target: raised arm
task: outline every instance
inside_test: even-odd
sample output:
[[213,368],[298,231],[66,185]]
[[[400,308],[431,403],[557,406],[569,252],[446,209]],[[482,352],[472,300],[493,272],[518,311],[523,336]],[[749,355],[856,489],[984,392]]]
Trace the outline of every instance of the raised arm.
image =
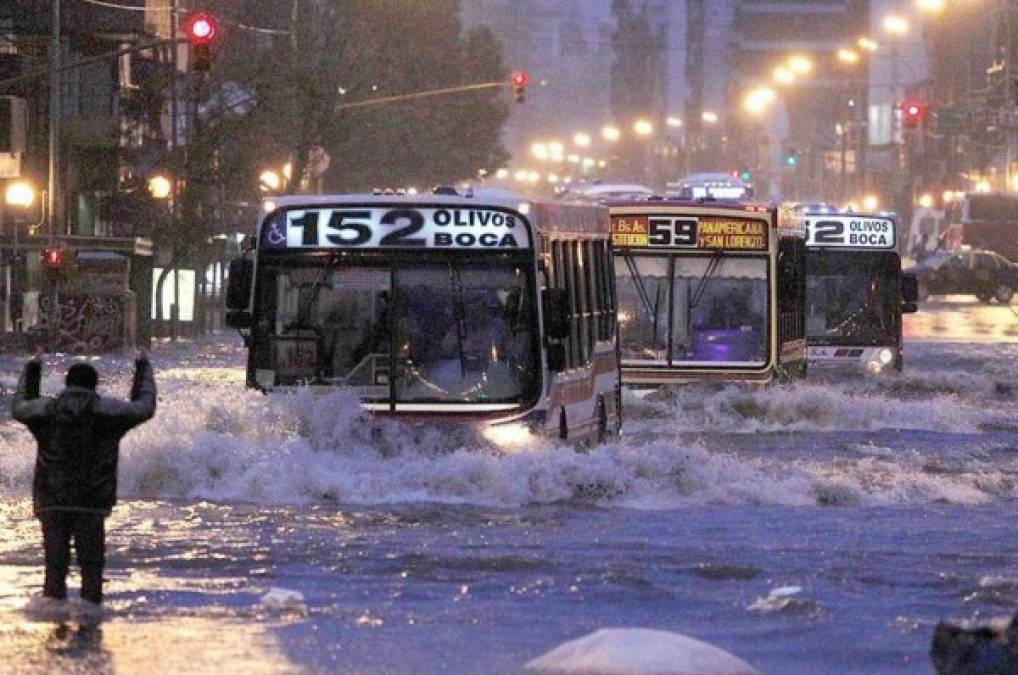
[[41,363],[42,351],[40,347],[33,358],[26,363],[18,383],[12,406],[12,415],[15,420],[27,424],[40,419],[44,416],[47,400],[40,398],[41,378]]
[[141,350],[135,362],[135,372],[129,401],[120,401],[103,397],[96,411],[113,419],[116,425],[126,431],[154,417],[156,406],[156,389],[152,366],[145,352]]

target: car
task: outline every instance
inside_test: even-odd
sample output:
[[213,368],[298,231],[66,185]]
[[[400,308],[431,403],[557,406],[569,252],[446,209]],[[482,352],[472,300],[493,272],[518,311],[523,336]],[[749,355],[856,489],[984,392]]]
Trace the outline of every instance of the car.
[[1018,266],[997,253],[986,250],[963,250],[952,254],[936,253],[926,258],[917,265],[915,270],[919,283],[919,300],[924,301],[931,295],[956,294],[973,294],[981,301],[987,303],[995,300],[1002,304],[1010,304],[1018,285]]

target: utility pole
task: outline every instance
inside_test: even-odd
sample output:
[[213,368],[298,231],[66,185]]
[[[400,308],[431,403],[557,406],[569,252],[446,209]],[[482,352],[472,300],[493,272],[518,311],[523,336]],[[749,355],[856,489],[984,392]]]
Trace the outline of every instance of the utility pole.
[[51,72],[50,78],[49,125],[49,163],[48,167],[47,224],[49,246],[54,243],[56,225],[55,221],[59,216],[59,168],[61,101],[61,51],[60,0],[52,0],[52,27],[50,53]]
[[[171,0],[170,32],[170,37],[174,40],[172,58],[171,98],[170,105],[171,128],[170,137],[171,153],[175,155],[179,144],[178,132],[179,118],[179,54],[180,46],[176,41],[179,29],[178,20],[178,0]],[[174,245],[171,260],[174,266],[173,273],[173,302],[170,313],[171,339],[176,340],[178,329],[179,303],[179,264],[177,260],[176,247]],[[177,211],[178,201],[179,171],[174,171],[171,182],[172,187],[170,197],[170,219],[171,237],[175,241],[177,229]],[[164,306],[160,297],[159,307]],[[163,316],[157,317],[162,320]]]

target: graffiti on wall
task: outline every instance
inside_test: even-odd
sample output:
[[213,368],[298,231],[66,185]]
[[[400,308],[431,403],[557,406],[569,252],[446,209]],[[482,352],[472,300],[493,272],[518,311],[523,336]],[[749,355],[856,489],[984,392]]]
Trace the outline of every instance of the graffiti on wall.
[[[125,302],[123,297],[59,294],[59,316],[55,349],[59,351],[76,354],[106,352],[121,349],[124,345],[124,330]],[[45,297],[40,300],[44,327],[50,329],[49,321],[53,315],[52,308],[52,297]]]

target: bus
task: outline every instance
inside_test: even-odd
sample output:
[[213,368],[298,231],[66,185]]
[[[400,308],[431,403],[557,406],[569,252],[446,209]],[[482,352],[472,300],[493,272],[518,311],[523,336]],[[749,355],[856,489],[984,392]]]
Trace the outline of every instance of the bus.
[[265,205],[252,247],[231,265],[228,292],[228,325],[242,330],[248,351],[247,384],[264,392],[310,387],[320,390],[345,389],[358,396],[364,408],[380,415],[470,425],[495,445],[515,445],[537,437],[599,442],[620,433],[621,395],[609,221],[605,207],[485,198],[447,188],[430,195],[385,194],[285,196]]
[[777,209],[747,203],[731,202],[658,200],[647,202],[618,202],[610,204],[618,300],[623,382],[640,388],[687,382],[714,381],[768,382],[776,377],[789,378],[804,375],[806,350],[804,328],[805,272],[804,230],[801,219],[790,212],[779,221]]
[[807,241],[807,285],[806,318],[807,358],[810,368],[832,366],[852,367],[876,374],[888,368],[902,369],[902,314],[917,311],[918,287],[914,274],[903,274],[898,251],[898,222],[894,216],[886,214],[838,213],[806,213]]
[[996,193],[971,193],[964,196],[961,205],[962,243],[977,249],[988,250],[998,253],[1013,262],[1018,262],[1018,195],[1012,195]]

